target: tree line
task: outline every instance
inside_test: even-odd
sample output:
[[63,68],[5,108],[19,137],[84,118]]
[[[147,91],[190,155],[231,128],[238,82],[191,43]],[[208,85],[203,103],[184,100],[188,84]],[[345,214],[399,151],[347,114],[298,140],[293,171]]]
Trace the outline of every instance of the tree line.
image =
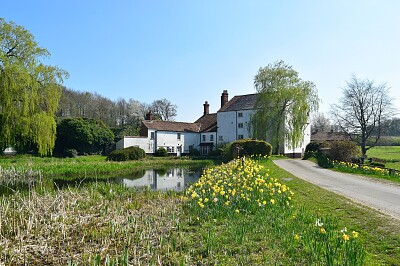
[[140,122],[145,118],[147,113],[151,111],[154,119],[168,121],[173,121],[175,116],[177,115],[177,106],[173,104],[167,99],[163,99],[155,100],[151,103],[145,103],[131,98],[127,100],[120,98],[114,101],[96,93],[76,91],[63,87],[61,97],[58,105],[58,109],[56,115],[57,119],[72,118],[77,117],[94,119],[102,122],[110,128],[123,128],[129,126],[136,128],[140,127]]

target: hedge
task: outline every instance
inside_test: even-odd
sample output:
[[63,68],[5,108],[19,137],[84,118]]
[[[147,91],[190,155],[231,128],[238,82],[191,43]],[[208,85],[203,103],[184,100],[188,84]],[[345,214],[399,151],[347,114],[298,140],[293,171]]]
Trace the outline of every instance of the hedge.
[[145,158],[146,155],[144,150],[138,147],[129,147],[124,149],[116,150],[112,151],[107,157],[108,162],[109,161],[121,161],[134,160],[138,160],[144,158]]
[[262,140],[246,139],[241,139],[243,140],[238,140],[228,144],[225,155],[229,160],[235,158],[245,156],[252,156],[250,155],[259,156],[270,156],[272,152],[272,145],[267,142]]

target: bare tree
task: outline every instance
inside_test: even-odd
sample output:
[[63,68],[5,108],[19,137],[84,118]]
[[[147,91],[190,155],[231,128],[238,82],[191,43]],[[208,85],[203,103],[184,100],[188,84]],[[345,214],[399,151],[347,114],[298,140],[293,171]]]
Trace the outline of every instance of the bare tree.
[[157,100],[153,101],[151,108],[153,112],[154,115],[159,117],[161,120],[166,121],[173,121],[175,116],[177,115],[177,105],[173,104],[168,100],[164,98],[165,99]]
[[354,74],[343,90],[343,95],[338,104],[331,106],[331,112],[336,123],[340,126],[341,130],[349,135],[351,139],[357,142],[361,149],[363,155],[362,160],[366,157],[367,150],[376,145],[381,135],[383,124],[393,113],[392,100],[389,95],[389,89],[385,83],[377,85],[372,81],[368,80],[359,80]]
[[319,131],[326,132],[330,130],[331,128],[331,124],[329,118],[328,118],[322,113],[317,113],[313,115],[311,123],[311,130],[314,132]]

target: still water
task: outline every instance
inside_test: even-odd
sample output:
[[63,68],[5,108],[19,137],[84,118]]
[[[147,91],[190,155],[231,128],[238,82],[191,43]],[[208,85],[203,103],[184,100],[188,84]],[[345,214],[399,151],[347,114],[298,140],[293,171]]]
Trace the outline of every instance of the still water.
[[151,190],[155,190],[166,191],[170,190],[181,191],[192,184],[198,180],[202,173],[202,169],[200,168],[195,169],[181,168],[171,168],[173,169],[161,170],[152,169],[150,170],[145,170],[142,177],[133,179],[128,177],[121,177],[116,180],[117,182],[121,183],[127,187],[145,187]]
[[102,182],[122,184],[127,187],[146,188],[153,190],[167,191],[170,190],[181,191],[192,184],[197,181],[203,172],[203,168],[171,168],[169,169],[158,169],[136,170],[128,174],[118,175],[107,175],[107,177],[75,177],[43,179],[39,181],[31,180],[28,181],[23,179],[11,183],[9,182],[0,181],[0,195],[8,195],[13,194],[17,191],[22,192],[28,191],[32,189],[37,190],[55,190],[64,189],[70,187],[81,187],[86,184]]

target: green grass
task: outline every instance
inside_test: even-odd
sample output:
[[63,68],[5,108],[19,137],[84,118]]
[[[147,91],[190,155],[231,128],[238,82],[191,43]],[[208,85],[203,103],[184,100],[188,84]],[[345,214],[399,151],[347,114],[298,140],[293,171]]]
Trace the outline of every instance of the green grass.
[[119,162],[107,161],[105,156],[83,156],[75,158],[63,158],[45,157],[23,156],[7,157],[0,157],[0,165],[3,169],[12,168],[39,171],[41,171],[42,175],[47,177],[52,176],[83,176],[92,176],[101,177],[101,175],[115,173],[128,172],[133,170],[149,168],[164,168],[176,166],[191,166],[195,167],[200,166],[208,166],[216,164],[217,162],[213,160],[193,160],[187,157],[171,157],[163,158],[149,157],[143,160]]
[[351,225],[356,231],[360,232],[360,238],[367,252],[366,265],[400,265],[400,245],[400,226],[397,220],[395,220],[367,207],[362,206],[334,193],[322,189],[314,185],[297,178],[276,166],[270,161],[265,164],[270,169],[271,175],[284,178],[283,182],[295,192],[294,201],[296,204],[304,206],[309,211],[318,215],[327,216],[331,215],[338,218],[338,222],[340,226],[347,226]]
[[[18,193],[0,198],[0,264],[9,265],[109,265],[171,265],[242,265],[325,265],[309,252],[319,246],[311,247],[296,243],[293,236],[308,228],[312,232],[301,236],[323,237],[315,229],[315,218],[321,218],[328,232],[330,228],[346,228],[359,232],[359,240],[363,245],[367,253],[365,265],[399,265],[400,249],[400,226],[397,222],[370,209],[351,202],[344,198],[303,181],[282,170],[270,160],[262,164],[269,169],[269,175],[277,179],[296,193],[292,196],[293,216],[285,217],[276,201],[276,209],[270,212],[266,209],[259,214],[254,207],[245,204],[239,208],[239,213],[226,213],[211,209],[209,214],[198,212],[180,199],[182,195],[173,192],[165,193],[135,190],[112,184],[96,183],[78,188],[55,191],[32,192],[26,196]],[[299,222],[307,220],[312,224],[306,228]],[[199,206],[196,199],[195,206]]]
[[377,158],[389,161],[395,161],[400,162],[400,146],[376,146],[367,151],[368,158],[369,157]]
[[399,170],[400,172],[400,162],[396,162],[398,163],[387,163],[385,164],[387,168]]

